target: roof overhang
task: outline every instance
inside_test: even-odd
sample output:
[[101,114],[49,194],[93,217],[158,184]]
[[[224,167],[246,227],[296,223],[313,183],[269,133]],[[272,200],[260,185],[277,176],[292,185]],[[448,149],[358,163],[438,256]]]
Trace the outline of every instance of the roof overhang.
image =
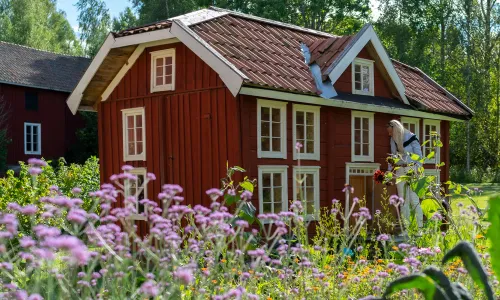
[[364,26],[342,53],[332,64],[326,71],[333,85],[358,55],[363,48],[370,43],[377,55],[386,72],[387,77],[391,80],[400,98],[404,103],[409,105],[409,102],[405,94],[405,88],[394,67],[391,60],[377,35],[376,34],[372,25],[369,24]]
[[240,89],[240,94],[244,95],[288,101],[295,102],[317,105],[343,108],[355,110],[383,113],[405,116],[448,121],[466,121],[458,117],[454,117],[446,115],[430,113],[413,109],[408,109],[361,103],[345,100],[341,98],[327,99],[317,96],[291,93],[282,91],[244,86]]
[[123,77],[146,47],[168,43],[174,41],[180,41],[196,54],[208,65],[218,73],[221,79],[234,96],[238,94],[243,82],[249,78],[221,55],[187,26],[177,19],[173,19],[171,28],[163,29],[115,38],[112,33],[110,33],[68,99],[67,104],[74,115],[80,108],[84,94],[101,67],[112,51],[122,49],[127,49],[127,52],[120,54],[127,56],[119,66],[114,66],[116,69],[109,83],[101,83],[102,90],[93,102],[93,104],[85,103],[85,111],[90,106],[96,110],[96,105],[101,101],[105,101]]

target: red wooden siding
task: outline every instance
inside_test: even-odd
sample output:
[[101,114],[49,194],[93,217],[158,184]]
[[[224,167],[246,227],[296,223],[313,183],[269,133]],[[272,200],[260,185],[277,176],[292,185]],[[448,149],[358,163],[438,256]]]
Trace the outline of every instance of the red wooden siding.
[[[155,199],[164,183],[173,183],[181,185],[184,189],[185,204],[195,205],[200,204],[209,205],[209,199],[205,192],[209,188],[220,187],[220,179],[226,175],[226,161],[230,166],[241,165],[239,98],[234,98],[215,72],[183,44],[178,43],[146,49],[113,92],[108,100],[99,104],[99,135],[101,162],[101,181],[107,182],[110,176],[119,172],[122,165],[129,164],[135,167],[143,167],[157,175],[157,180],[148,185],[148,198]],[[123,162],[122,120],[121,109],[145,106],[146,122],[146,161]],[[150,93],[150,52],[175,47],[176,51],[176,68],[175,91]],[[139,222],[141,232],[146,232],[146,223]]]
[[[32,157],[43,157],[47,159],[55,159],[65,156],[66,152],[75,141],[75,133],[77,129],[83,127],[84,123],[82,119],[78,114],[75,116],[71,114],[66,104],[66,100],[69,95],[68,93],[3,84],[0,84],[0,97],[3,96],[10,106],[11,111],[8,122],[8,134],[12,141],[8,147],[8,151],[7,164],[16,164],[20,161],[25,161]],[[41,123],[41,155],[24,155],[24,122],[37,123]],[[36,92],[38,95],[38,111],[29,111],[25,110],[25,92]]]
[[[374,95],[387,98],[392,98],[391,92],[387,84],[381,74],[376,65],[374,64]],[[337,80],[334,85],[334,88],[339,92],[352,93],[352,64],[350,64],[343,73]],[[360,52],[357,57],[367,59],[374,60],[364,47]]]

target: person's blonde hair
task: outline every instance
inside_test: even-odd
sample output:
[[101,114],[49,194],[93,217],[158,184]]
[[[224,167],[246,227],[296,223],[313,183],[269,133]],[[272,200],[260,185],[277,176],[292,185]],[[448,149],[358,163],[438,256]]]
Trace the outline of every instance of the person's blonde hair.
[[404,126],[397,120],[391,120],[388,125],[393,128],[392,137],[393,139],[396,144],[398,153],[404,153],[404,147],[403,145],[404,141],[403,141],[406,128],[405,130]]

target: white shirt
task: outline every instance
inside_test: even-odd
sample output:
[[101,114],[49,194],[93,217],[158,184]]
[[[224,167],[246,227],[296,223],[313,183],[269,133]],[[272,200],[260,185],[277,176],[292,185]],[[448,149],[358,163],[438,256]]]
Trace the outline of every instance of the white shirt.
[[[410,157],[411,154],[417,154],[422,159],[422,155],[421,146],[418,140],[414,140],[403,149],[405,153],[401,155],[403,157],[395,164],[398,165],[408,164],[412,162],[420,166],[420,162],[412,160]],[[390,145],[391,143],[391,153],[394,155],[398,155],[397,147],[395,142],[391,136]],[[403,143],[409,140],[414,134],[409,131],[410,130],[405,130],[403,138]],[[388,169],[391,170],[392,168],[391,164],[389,164]]]

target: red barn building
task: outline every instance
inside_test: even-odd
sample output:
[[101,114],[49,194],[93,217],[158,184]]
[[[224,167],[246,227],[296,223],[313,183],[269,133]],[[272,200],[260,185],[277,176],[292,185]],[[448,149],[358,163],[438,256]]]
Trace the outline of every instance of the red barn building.
[[[204,193],[208,188],[220,186],[220,179],[225,176],[226,164],[243,166],[250,178],[258,178],[258,189],[254,194],[254,204],[260,213],[288,210],[290,201],[297,197],[294,177],[299,170],[297,157],[301,160],[301,172],[311,175],[304,188],[311,220],[318,217],[313,213],[336,197],[349,205],[349,197],[342,191],[345,182],[353,185],[358,196],[366,195],[369,209],[379,208],[379,186],[374,186],[372,178],[374,170],[388,167],[384,160],[391,149],[385,126],[393,118],[399,119],[422,140],[429,139],[431,131],[440,132],[444,147],[426,166],[430,172],[436,172],[435,163],[446,162],[437,177],[445,181],[449,176],[449,138],[450,122],[468,120],[474,113],[459,100],[417,68],[390,59],[372,27],[368,25],[355,35],[342,37],[217,8],[209,8],[157,23],[110,34],[68,100],[68,105],[74,114],[79,109],[95,109],[98,113],[101,180],[106,181],[125,164],[134,165],[136,174],[155,173],[159,179],[149,184],[146,192],[147,198],[154,199],[164,183],[177,183],[185,188],[184,195],[188,204],[208,204],[209,200]],[[305,145],[298,154],[295,148],[296,141]],[[430,153],[430,147],[424,147],[424,153]]]
[[84,125],[83,120],[77,115],[73,115],[66,105],[66,100],[76,85],[90,63],[90,59],[86,58],[57,54],[10,43],[0,42],[0,98],[7,110],[5,125],[11,142],[8,146],[7,165],[13,165],[32,157],[42,157],[49,159],[63,157],[71,144],[75,141],[75,131]]

